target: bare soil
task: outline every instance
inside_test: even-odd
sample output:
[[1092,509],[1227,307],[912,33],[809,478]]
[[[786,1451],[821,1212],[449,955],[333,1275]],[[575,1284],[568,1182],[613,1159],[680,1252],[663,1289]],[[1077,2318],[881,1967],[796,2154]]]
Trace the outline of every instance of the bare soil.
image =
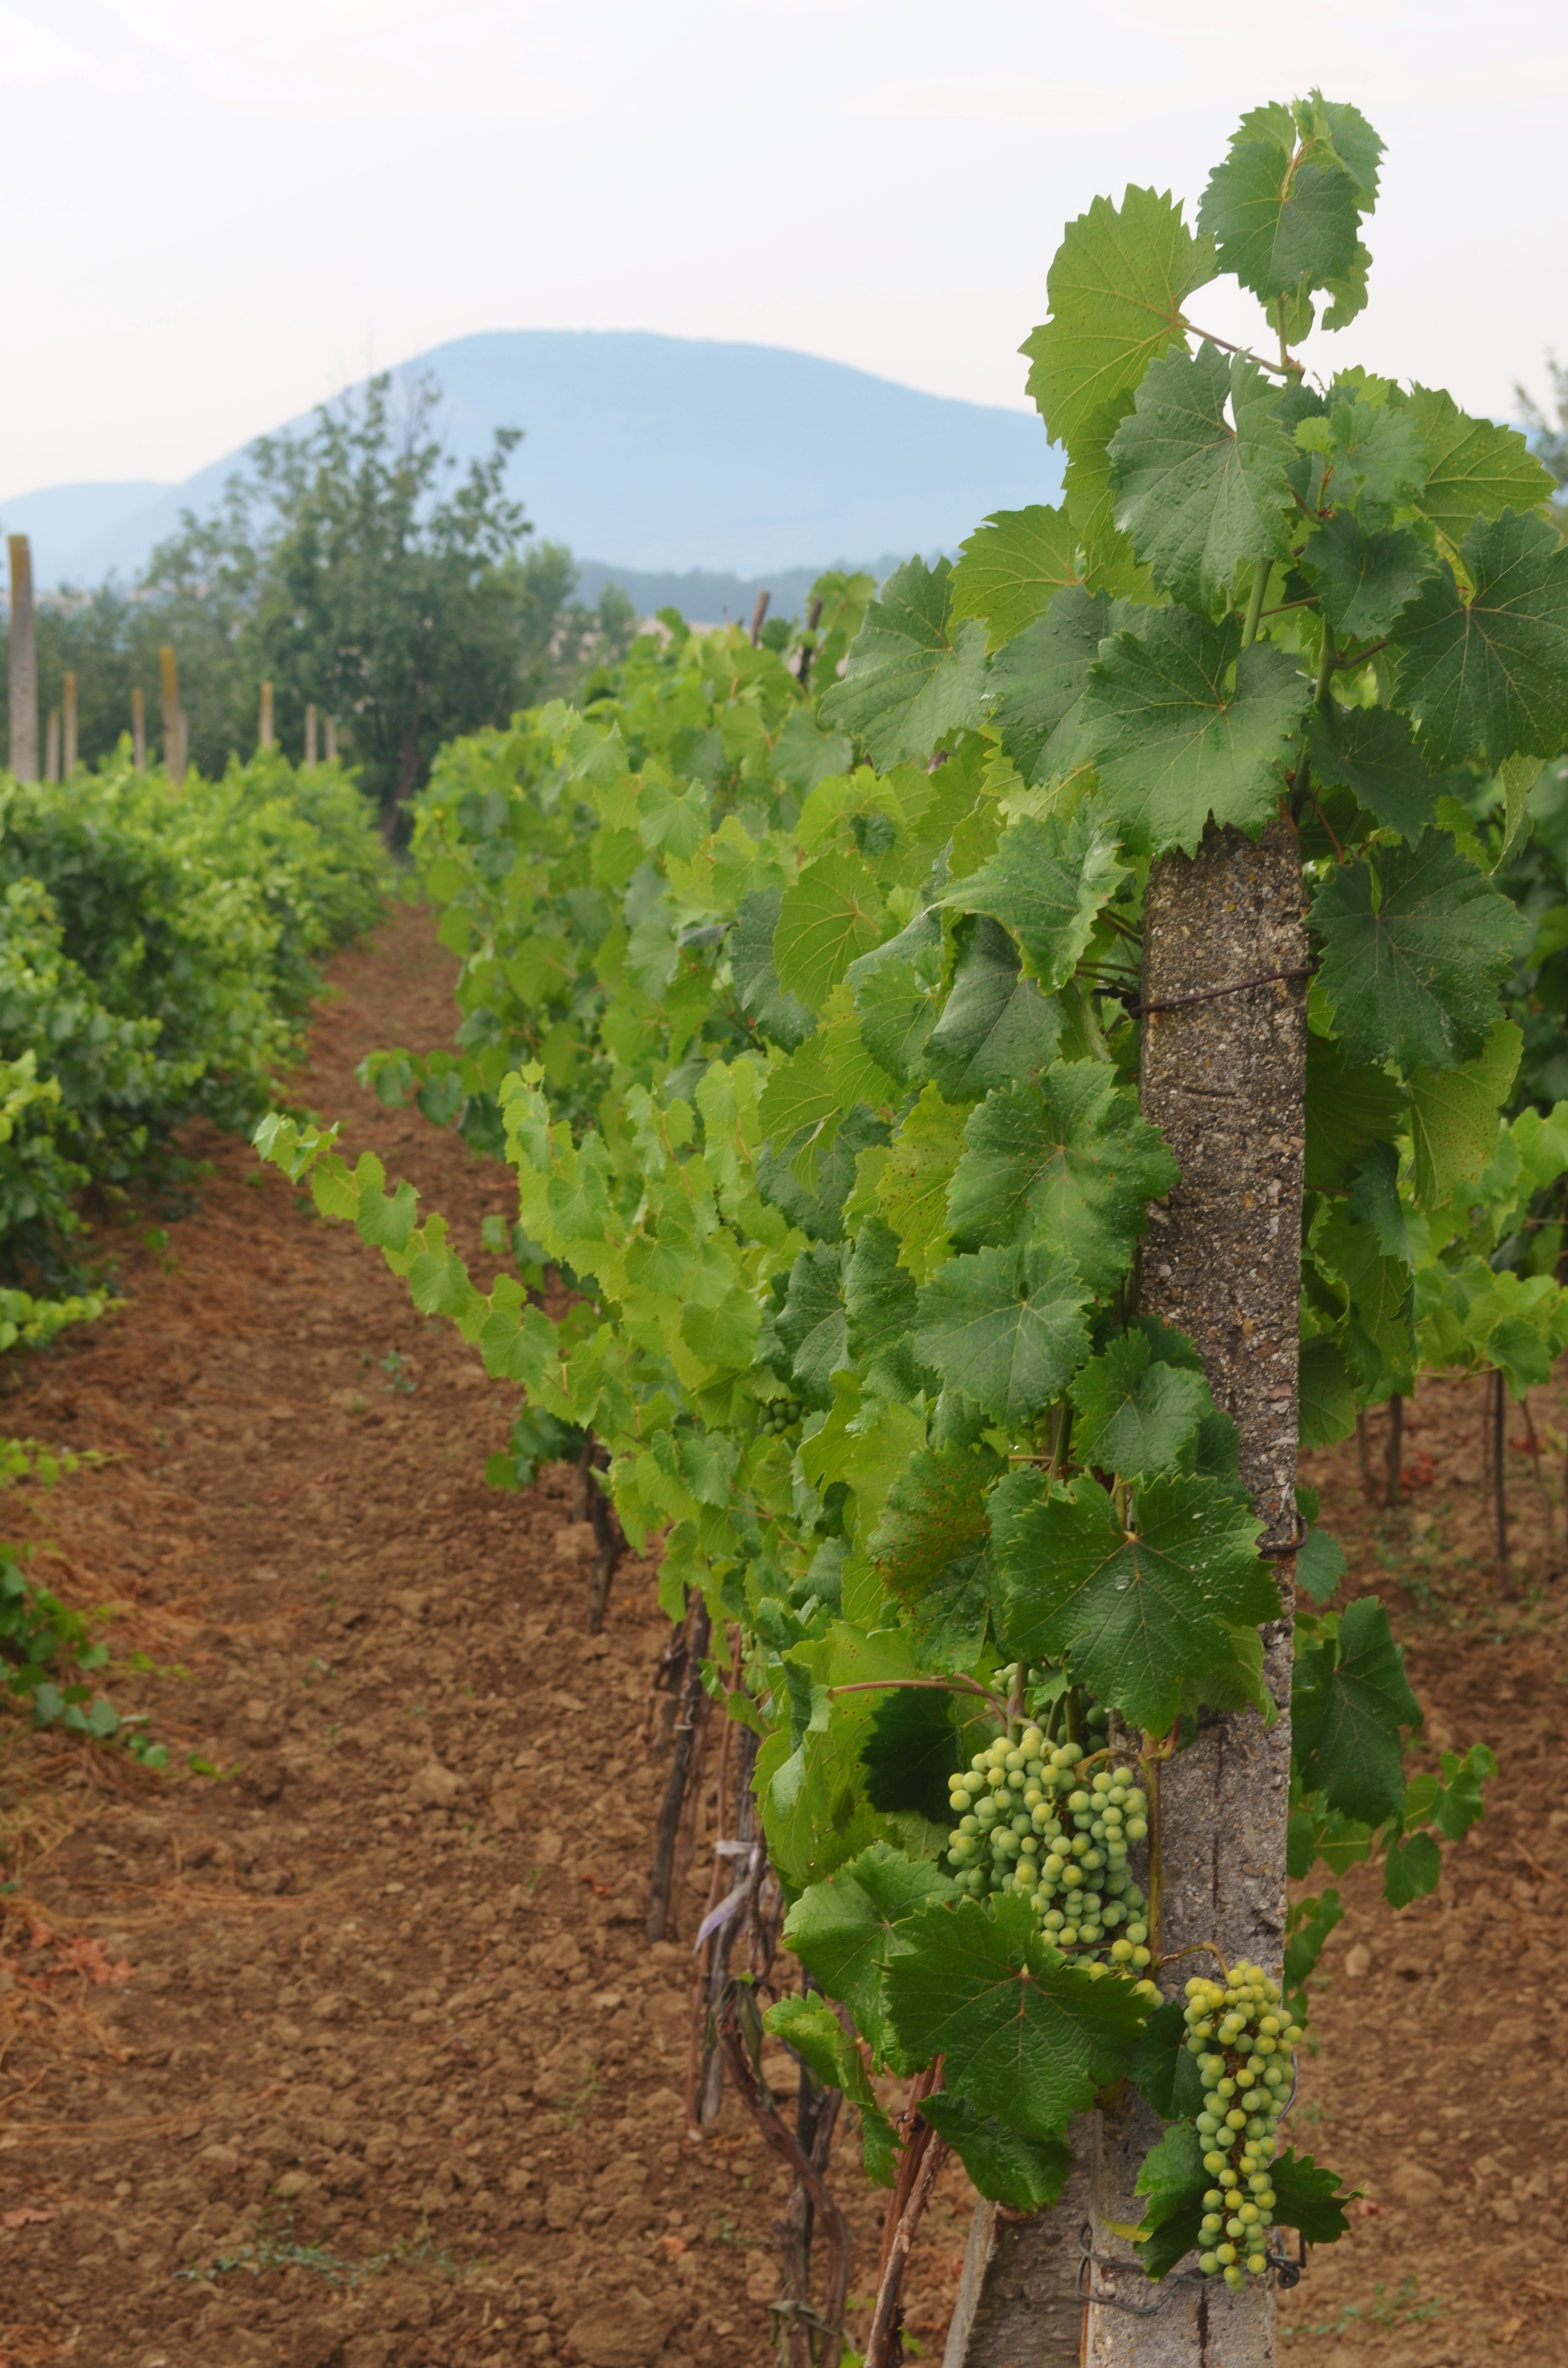
[[[507,1438],[510,1397],[347,1229],[329,1226],[241,1144],[211,1139],[210,1174],[185,1215],[140,1212],[111,1228],[127,1309],[16,1374],[2,1427],[112,1460],[5,1501],[8,1533],[51,1541],[34,1567],[71,1602],[114,1608],[116,1705],[145,1710],[171,1750],[171,1773],[0,1724],[0,2368],[130,2362],[133,2368],[494,2368],[535,2359],[601,2368],[758,2368],[771,2357],[772,2236],[787,2180],[731,2102],[713,2135],[692,2138],[683,2111],[693,1938],[711,1881],[711,1783],[706,1785],[667,1941],[649,1949],[642,1931],[652,1833],[668,1762],[648,1740],[650,1691],[667,1637],[648,1565],[622,1564],[604,1637],[584,1631],[590,1536],[561,1466],[518,1497],[486,1489],[483,1463]],[[1352,2233],[1282,2303],[1285,2347],[1327,2367],[1464,2368],[1495,2344],[1539,2368],[1563,2358],[1561,1963],[1568,1821],[1551,1780],[1562,1715],[1562,1416],[1551,1393],[1534,1394],[1555,1508],[1511,1449],[1507,1482],[1519,1513],[1506,1586],[1489,1555],[1481,1387],[1434,1385],[1409,1413],[1410,1505],[1389,1514],[1365,1502],[1354,1445],[1312,1461],[1358,1591],[1377,1587],[1393,1605],[1436,1740],[1489,1740],[1504,1762],[1492,1818],[1454,1857],[1438,1898],[1394,1918],[1358,1873],[1326,1968],[1295,2135],[1368,2191]],[[450,1215],[456,1244],[479,1262],[480,1219],[510,1207],[507,1171],[358,1088],[353,1065],[375,1045],[449,1043],[451,967],[423,913],[397,908],[369,947],[341,958],[296,1094]],[[939,2357],[971,2200],[949,2164],[911,2269],[909,2331]],[[835,2177],[857,2229],[856,2327],[874,2280],[880,2205],[848,2143]]]

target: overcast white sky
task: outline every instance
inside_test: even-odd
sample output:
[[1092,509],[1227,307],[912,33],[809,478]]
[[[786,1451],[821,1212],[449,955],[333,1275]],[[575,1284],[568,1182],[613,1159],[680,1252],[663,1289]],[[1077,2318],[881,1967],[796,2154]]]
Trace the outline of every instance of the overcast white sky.
[[[1021,338],[1044,312],[1045,271],[1065,219],[1131,177],[1196,198],[1240,110],[1313,84],[1364,107],[1389,143],[1369,316],[1320,350],[1449,386],[1470,407],[1507,416],[1517,377],[1543,384],[1543,350],[1568,344],[1568,184],[1562,133],[1568,13],[1541,0],[1321,0],[1319,6],[1030,0],[0,0],[0,74],[6,117],[8,351],[0,381],[0,495],[85,478],[178,478],[364,372],[467,331],[517,326],[634,328],[793,346],[942,393],[1022,406]],[[1192,310],[1221,332],[1242,312],[1207,296]]]

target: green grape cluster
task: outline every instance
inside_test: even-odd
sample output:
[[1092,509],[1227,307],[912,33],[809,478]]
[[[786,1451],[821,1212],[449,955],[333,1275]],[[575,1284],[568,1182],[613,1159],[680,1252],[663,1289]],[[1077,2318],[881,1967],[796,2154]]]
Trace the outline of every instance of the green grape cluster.
[[1085,1776],[1084,1747],[1070,1741],[1052,1746],[1032,1724],[1015,1740],[1000,1736],[949,1780],[950,1805],[958,1825],[947,1855],[959,1887],[975,1896],[1010,1891],[1032,1901],[1043,1934],[1061,1950],[1140,1974],[1151,1962],[1144,1896],[1128,1870],[1129,1847],[1147,1835],[1146,1795],[1123,1772],[1103,1766]]
[[1248,2272],[1259,2276],[1267,2272],[1267,2237],[1276,2202],[1269,2169],[1278,2149],[1278,2126],[1289,2101],[1293,2081],[1293,2051],[1303,2034],[1281,2002],[1280,1986],[1257,1967],[1243,1963],[1233,1968],[1224,1985],[1199,1976],[1186,1983],[1187,2049],[1197,2057],[1206,2093],[1196,2124],[1205,2145],[1204,2166],[1217,2183],[1205,2193],[1199,2267],[1207,2274],[1221,2273],[1228,2287],[1241,2288]]
[[801,1420],[804,1410],[802,1404],[797,1400],[780,1397],[769,1400],[766,1404],[759,1429],[762,1436],[779,1436],[793,1429]]

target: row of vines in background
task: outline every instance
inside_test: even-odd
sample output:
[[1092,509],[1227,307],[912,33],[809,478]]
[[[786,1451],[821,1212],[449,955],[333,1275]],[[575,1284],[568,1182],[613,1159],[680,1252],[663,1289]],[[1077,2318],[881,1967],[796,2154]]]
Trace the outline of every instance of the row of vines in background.
[[[296,770],[277,752],[232,767],[220,781],[137,770],[127,749],[95,773],[78,769],[63,786],[0,776],[0,1349],[37,1349],[115,1305],[115,1271],[91,1225],[94,1216],[166,1216],[187,1205],[200,1171],[187,1129],[199,1121],[245,1132],[286,1087],[325,954],[364,930],[380,914],[392,874],[372,813],[349,774],[335,765]],[[0,1690],[40,1724],[128,1744],[153,1765],[163,1765],[163,1747],[121,1718],[97,1686],[110,1655],[98,1623],[68,1608],[30,1576],[31,1548],[0,1537]],[[0,1486],[48,1487],[77,1462],[16,1440],[4,1442]]]
[[[1568,1302],[1556,1279],[1568,1105],[1544,1099],[1558,907],[1540,894],[1562,782],[1542,765],[1568,734],[1568,566],[1526,442],[1432,392],[1354,370],[1309,386],[1293,344],[1362,310],[1381,143],[1357,111],[1316,96],[1245,118],[1189,229],[1172,200],[1135,188],[1068,226],[1030,384],[1069,461],[1064,503],[988,519],[953,567],[910,563],[882,586],[824,578],[808,627],[777,650],[665,620],[583,694],[445,752],[415,829],[420,870],[463,969],[454,1049],[388,1049],[365,1074],[515,1166],[520,1217],[485,1237],[503,1269],[482,1290],[434,1218],[368,1154],[351,1171],[324,1130],[270,1116],[256,1140],[525,1393],[506,1481],[572,1454],[638,1548],[660,1542],[662,1601],[731,1721],[767,1859],[735,1815],[736,1880],[709,1918],[710,2038],[817,2217],[828,2260],[816,2290],[794,2245],[780,2310],[789,2358],[837,2360],[849,2277],[848,2229],[824,2176],[840,2102],[857,2112],[867,2175],[893,2191],[869,2359],[891,2359],[908,2235],[947,2146],[986,2196],[1021,2212],[1051,2203],[1074,2168],[1068,2126],[1110,2086],[1131,2079],[1163,2130],[1142,2167],[1141,2260],[1155,2281],[1186,2257],[1233,2290],[1279,2265],[1278,2228],[1328,2242],[1346,2226],[1337,2177],[1280,2142],[1311,1973],[1339,1906],[1331,1888],[1293,1907],[1282,1967],[1166,1965],[1150,1832],[1165,1766],[1217,1717],[1291,1720],[1290,1874],[1376,1859],[1395,1907],[1432,1891],[1494,1764],[1482,1744],[1409,1778],[1403,1740],[1422,1720],[1381,1602],[1331,1608],[1346,1566],[1308,1491],[1255,1507],[1192,1339],[1144,1310],[1135,1262],[1179,1170],[1138,1103],[1148,889],[1176,859],[1270,832],[1299,869],[1312,946],[1304,1133],[1278,1155],[1303,1161],[1301,1437],[1324,1446],[1428,1371],[1494,1372],[1517,1395],[1568,1346]],[[1207,338],[1182,307],[1221,273],[1259,297],[1277,361]],[[761,2073],[764,2022],[808,2070],[791,2132]],[[809,1987],[768,2004],[779,1916]],[[871,2084],[880,2070],[914,2078],[918,2112],[893,2125]],[[1294,1672],[1265,1662],[1295,1614]],[[726,1952],[744,1929],[750,1970],[726,1982]],[[1287,987],[1301,967],[1216,987]],[[573,1298],[547,1313],[550,1269]]]

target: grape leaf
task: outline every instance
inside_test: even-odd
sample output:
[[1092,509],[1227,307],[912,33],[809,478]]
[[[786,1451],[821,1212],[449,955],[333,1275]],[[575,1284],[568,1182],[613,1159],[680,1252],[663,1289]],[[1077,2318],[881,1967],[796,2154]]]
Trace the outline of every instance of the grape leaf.
[[1178,351],[1151,364],[1136,392],[1133,412],[1122,421],[1109,445],[1114,518],[1158,586],[1201,611],[1225,600],[1243,564],[1288,559],[1290,546],[1285,520],[1292,492],[1285,470],[1295,450],[1277,415],[1278,390],[1243,356],[1228,359],[1205,340],[1195,358]]
[[883,1394],[911,1402],[917,1395],[925,1377],[915,1360],[909,1337],[915,1321],[917,1292],[914,1276],[898,1262],[899,1241],[882,1218],[873,1213],[863,1221],[857,1235],[844,1281],[850,1361],[867,1394]]
[[1165,2120],[1179,2119],[1202,2110],[1203,2082],[1186,2044],[1187,2034],[1182,2001],[1172,1998],[1153,2010],[1129,2065],[1129,2077],[1145,2100]]
[[1270,2167],[1270,2180],[1276,2197],[1274,2218],[1278,2225],[1296,2228],[1306,2243],[1322,2245],[1334,2242],[1347,2232],[1348,2223],[1345,2207],[1355,2197],[1342,2192],[1340,2176],[1290,2148]]
[[1349,1186],[1370,1142],[1391,1143],[1407,1127],[1408,1096],[1381,1066],[1350,1067],[1340,1044],[1314,1034],[1308,1036],[1304,1180],[1307,1190],[1333,1190]]
[[1123,621],[1131,606],[1074,586],[1062,595],[1047,614],[1033,621],[994,656],[989,675],[989,701],[1004,750],[1028,786],[1042,786],[1085,765],[1079,723],[1081,699],[1088,670],[1107,635]]
[[1091,1295],[1070,1255],[1040,1243],[989,1248],[949,1261],[919,1292],[915,1352],[939,1372],[947,1388],[960,1391],[1010,1429],[1028,1423],[1059,1395],[1088,1351],[1088,1328],[1082,1314]]
[[1072,2147],[1062,2137],[1028,2138],[996,2115],[981,2115],[968,2097],[937,2090],[919,2103],[919,2113],[960,2158],[977,2192],[1016,2212],[1033,2214],[1055,2203],[1074,2169]]
[[1058,1245],[1073,1257],[1091,1291],[1103,1293],[1115,1288],[1146,1224],[1146,1202],[1171,1190],[1180,1172],[1157,1131],[1138,1118],[1135,1093],[1119,1085],[1108,1064],[1057,1062],[1036,1081],[994,1091],[970,1117],[964,1130],[965,1149],[949,1190],[949,1216],[953,1235],[964,1247],[1028,1235]]
[[807,1888],[790,1909],[784,1926],[783,1940],[830,1996],[848,2007],[858,2028],[881,2057],[894,2053],[894,2035],[889,2018],[883,1969],[895,1929],[915,1915],[926,1901],[945,1901],[954,1896],[954,1884],[929,1861],[916,1861],[879,1841],[824,1880]]
[[949,1668],[974,1659],[983,1643],[989,1607],[986,1587],[986,1494],[999,1468],[991,1454],[949,1448],[918,1452],[895,1479],[865,1551],[884,1589],[903,1603],[922,1667]]
[[773,939],[782,901],[782,891],[776,888],[754,892],[742,902],[727,946],[737,1002],[764,1035],[788,1052],[793,1051],[811,1035],[817,1023],[810,1008],[780,987],[773,961]]
[[1356,268],[1361,206],[1361,188],[1325,144],[1301,142],[1290,109],[1273,105],[1244,115],[1224,161],[1213,170],[1199,203],[1199,226],[1216,242],[1219,265],[1265,302],[1345,282]]
[[963,1698],[951,1691],[904,1688],[890,1691],[873,1710],[860,1756],[867,1773],[867,1793],[875,1807],[886,1812],[914,1811],[944,1829],[951,1825],[949,1782],[954,1769],[961,1767],[994,1728],[969,1743],[956,1714]]
[[1340,1616],[1335,1634],[1297,1654],[1291,1694],[1292,1751],[1304,1790],[1323,1793],[1328,1808],[1373,1824],[1400,1812],[1405,1793],[1399,1728],[1421,1725],[1422,1712],[1405,1677],[1403,1653],[1392,1636],[1386,1611],[1379,1599],[1362,1596]]
[[1419,1831],[1406,1838],[1396,1838],[1387,1850],[1384,1862],[1384,1897],[1397,1910],[1437,1890],[1443,1870],[1441,1850],[1429,1834]]
[[938,1088],[949,1103],[981,1099],[993,1087],[1034,1076],[1056,1056],[1062,1028],[1060,1007],[1047,998],[1034,980],[1023,975],[1017,949],[1007,932],[987,916],[978,916],[961,941],[947,1006],[926,1043],[925,1057]]
[[1210,2182],[1202,2160],[1203,2142],[1191,2122],[1178,2119],[1144,2157],[1133,2192],[1147,2198],[1139,2258],[1146,2274],[1153,2283],[1165,2276],[1197,2242],[1204,2209],[1202,2198]]
[[931,992],[911,962],[896,961],[878,965],[854,985],[855,1006],[863,1045],[880,1069],[902,1086],[916,1082],[925,1073],[924,1048],[937,1015]]
[[1106,803],[1134,853],[1159,853],[1177,845],[1193,853],[1209,819],[1255,828],[1275,814],[1282,768],[1311,704],[1311,687],[1287,655],[1266,641],[1242,651],[1239,620],[1211,625],[1183,609],[1143,611],[1140,629],[1115,633],[1088,672],[1080,709],[1082,745],[1099,775]]
[[1349,1436],[1357,1425],[1354,1387],[1339,1349],[1331,1338],[1317,1336],[1301,1341],[1298,1372],[1300,1442],[1303,1450],[1330,1446]]
[[764,2027],[801,2059],[821,2085],[840,2089],[860,2115],[865,2168],[871,2182],[888,2188],[895,2184],[901,2147],[895,2128],[877,2100],[858,2046],[829,2007],[806,1996],[779,1998],[763,2016]]
[[1496,1016],[1496,992],[1522,932],[1517,910],[1459,852],[1446,834],[1428,829],[1413,848],[1382,848],[1335,871],[1316,894],[1310,917],[1324,949],[1320,981],[1348,1057],[1355,1062],[1396,1058],[1403,1069],[1440,1067],[1479,1053]]
[[1427,457],[1406,408],[1389,404],[1390,383],[1353,372],[1335,381],[1324,408],[1297,418],[1294,439],[1300,452],[1317,456],[1317,467],[1294,467],[1290,474],[1309,510],[1314,514],[1333,505],[1341,513],[1353,504],[1360,525],[1369,532],[1386,528],[1396,508],[1408,506],[1424,483]]
[[1102,198],[1067,226],[1047,279],[1051,318],[1028,337],[1021,350],[1032,361],[1026,390],[1039,406],[1051,436],[1072,450],[1095,441],[1096,416],[1135,388],[1150,360],[1181,339],[1187,327],[1180,307],[1189,294],[1214,276],[1214,249],[1209,238],[1195,238],[1182,222],[1180,205],[1153,190],[1129,187],[1119,210]]
[[1506,508],[1523,513],[1553,497],[1556,488],[1551,474],[1528,449],[1525,436],[1517,429],[1464,415],[1447,393],[1414,384],[1407,398],[1396,389],[1391,400],[1407,404],[1412,422],[1427,456],[1427,472],[1424,486],[1414,497],[1413,506],[1458,551],[1475,518],[1496,519]]
[[1428,760],[1438,767],[1484,756],[1494,768],[1512,755],[1551,756],[1568,737],[1568,554],[1554,529],[1539,517],[1506,510],[1494,521],[1478,518],[1468,529],[1461,556],[1474,593],[1467,601],[1446,564],[1400,619],[1399,700],[1415,717]]
[[818,710],[822,722],[859,734],[880,772],[902,761],[924,757],[952,734],[980,725],[985,670],[985,631],[977,620],[950,616],[951,570],[945,559],[930,569],[917,556],[892,573],[870,605],[849,653],[845,676],[824,694]]
[[1022,510],[993,514],[960,544],[960,557],[951,578],[951,620],[977,618],[987,623],[992,649],[1010,642],[1051,605],[1062,589],[1078,585],[1077,536],[1064,509],[1032,504]]
[[1346,789],[1375,818],[1413,845],[1432,821],[1437,791],[1404,717],[1387,708],[1348,709],[1332,708],[1314,712],[1309,731],[1312,773],[1323,787]]
[[1410,529],[1387,528],[1372,532],[1348,509],[1339,509],[1311,534],[1300,556],[1301,571],[1315,587],[1342,649],[1385,638],[1431,571],[1431,562],[1417,535]]
[[1099,909],[1129,874],[1117,859],[1114,841],[1097,826],[1091,809],[1083,805],[1065,825],[1055,818],[1019,817],[1004,835],[987,862],[948,892],[942,902],[951,909],[989,915],[1017,935],[1043,986],[1050,991],[1065,983],[1087,946]]
[[1459,1182],[1476,1180],[1497,1154],[1501,1106],[1510,1092],[1523,1047],[1523,1033],[1513,1020],[1499,1019],[1477,1058],[1439,1071],[1415,1068],[1409,1080],[1415,1190],[1417,1205],[1429,1211],[1446,1204]]
[[928,1086],[902,1121],[876,1185],[876,1201],[900,1243],[900,1260],[918,1281],[925,1281],[949,1256],[947,1195],[962,1151],[963,1112],[944,1102],[935,1087]]
[[815,1407],[827,1408],[834,1403],[830,1376],[847,1363],[847,1323],[843,1292],[843,1252],[836,1247],[821,1243],[801,1253],[791,1269],[786,1300],[776,1319],[776,1331],[790,1355],[792,1373],[805,1401]]
[[1381,1252],[1411,1269],[1415,1264],[1408,1213],[1398,1194],[1399,1156],[1392,1143],[1374,1143],[1356,1171],[1349,1196],[1348,1208],[1351,1218],[1372,1228]]
[[1164,1733],[1175,1716],[1184,1679],[1199,1678],[1230,1656],[1230,1629],[1278,1617],[1278,1588],[1254,1550],[1262,1526],[1209,1480],[1184,1476],[1153,1481],[1139,1489],[1132,1529],[1125,1531],[1108,1494],[1088,1476],[1050,1493],[1011,1518],[993,1583],[997,1619],[1010,1650],[1030,1659],[1070,1657],[1074,1675],[1100,1701],[1146,1730]]
[[1201,1417],[1212,1406],[1202,1374],[1165,1362],[1152,1363],[1151,1343],[1141,1331],[1112,1338],[1105,1352],[1085,1366],[1068,1392],[1078,1417],[1072,1446],[1077,1462],[1128,1477],[1190,1468]]
[[1343,1549],[1328,1532],[1312,1525],[1294,1559],[1294,1584],[1306,1592],[1316,1605],[1322,1606],[1331,1599],[1346,1575],[1347,1565]]
[[948,2092],[964,2096],[982,2117],[994,2114],[1028,2137],[1050,2138],[1089,2106],[1096,2090],[1119,2076],[1143,2026],[1145,2009],[1131,1983],[1113,1977],[1096,1980],[1065,1962],[1040,1936],[1029,1902],[1002,1896],[988,1909],[973,1900],[927,1905],[900,1928],[885,1975],[889,2017],[905,2056],[923,2063],[945,2055]]
[[854,960],[875,945],[882,933],[882,897],[873,874],[858,854],[837,848],[814,860],[782,894],[773,940],[773,962],[781,988],[818,1013]]

